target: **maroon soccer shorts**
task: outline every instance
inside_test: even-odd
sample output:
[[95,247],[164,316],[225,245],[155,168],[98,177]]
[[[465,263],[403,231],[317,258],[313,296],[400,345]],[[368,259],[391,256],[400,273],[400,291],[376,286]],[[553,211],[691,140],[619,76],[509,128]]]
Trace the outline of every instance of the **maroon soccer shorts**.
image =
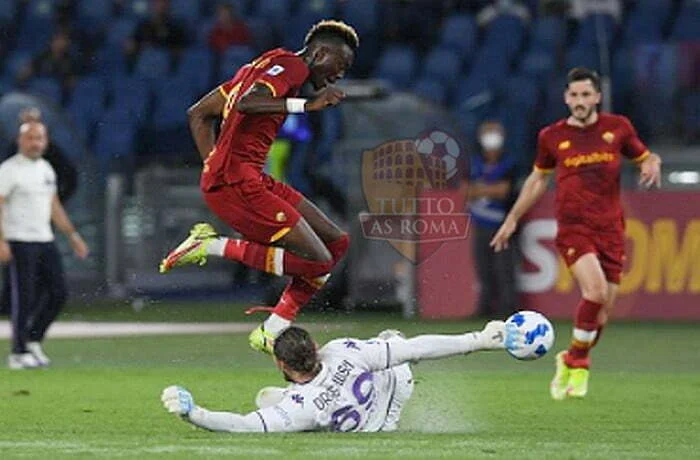
[[303,198],[302,194],[290,186],[282,183],[265,174],[252,178],[247,178],[240,182],[230,185],[225,185],[204,193],[204,199],[211,210],[223,221],[231,227],[241,233],[245,239],[263,244],[267,244],[277,241],[289,232],[296,224],[301,216],[295,208]]
[[556,246],[569,268],[580,257],[588,253],[594,253],[599,260],[607,281],[619,285],[625,259],[624,250],[624,234],[612,233],[607,234],[562,228],[559,229],[556,239]]

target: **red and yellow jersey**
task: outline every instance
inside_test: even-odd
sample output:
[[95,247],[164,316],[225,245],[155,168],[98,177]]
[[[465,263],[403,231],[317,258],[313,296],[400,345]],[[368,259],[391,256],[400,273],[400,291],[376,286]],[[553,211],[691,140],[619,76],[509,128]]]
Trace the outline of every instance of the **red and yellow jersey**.
[[237,183],[247,175],[261,172],[269,150],[287,114],[246,114],[233,109],[239,98],[257,83],[267,85],[275,98],[295,97],[309,75],[309,70],[302,58],[289,51],[279,48],[265,53],[239,70],[232,79],[219,86],[219,90],[227,101],[222,114],[223,119],[219,136],[214,149],[205,161],[201,183],[202,189],[206,191],[221,185]]
[[556,172],[555,214],[559,227],[582,226],[590,230],[608,232],[620,232],[624,230],[623,214],[620,203],[620,172],[622,155],[636,162],[643,161],[650,153],[627,118],[619,115],[600,113],[596,123],[583,128],[569,125],[565,119],[548,126],[541,130],[538,136],[537,155],[534,168],[544,172]]

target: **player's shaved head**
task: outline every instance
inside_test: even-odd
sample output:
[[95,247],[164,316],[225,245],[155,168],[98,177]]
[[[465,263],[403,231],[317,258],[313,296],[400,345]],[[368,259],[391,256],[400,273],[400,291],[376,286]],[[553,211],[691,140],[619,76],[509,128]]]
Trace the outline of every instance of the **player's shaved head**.
[[17,139],[19,151],[26,156],[33,159],[39,158],[44,152],[48,143],[48,138],[46,126],[39,121],[32,120],[22,123],[19,129],[19,134]]
[[[318,366],[317,347],[310,334],[305,330],[299,327],[291,326],[283,331],[275,340],[273,353],[276,359],[285,365],[288,370],[301,374],[311,374]],[[290,380],[289,375],[284,375]]]

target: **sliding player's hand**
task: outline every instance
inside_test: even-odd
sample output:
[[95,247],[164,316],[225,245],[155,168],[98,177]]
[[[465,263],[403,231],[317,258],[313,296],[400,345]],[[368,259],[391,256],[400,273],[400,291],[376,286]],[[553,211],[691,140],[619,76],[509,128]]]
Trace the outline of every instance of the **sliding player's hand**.
[[640,175],[639,184],[647,188],[654,187],[660,187],[661,183],[661,162],[657,155],[653,154],[643,162],[640,167]]
[[512,235],[515,231],[517,227],[517,222],[512,218],[508,216],[503,223],[491,241],[489,246],[493,247],[495,252],[499,252],[509,247],[509,240]]
[[171,413],[181,416],[187,416],[194,409],[195,405],[191,393],[185,389],[179,386],[169,386],[162,391],[161,400],[162,401],[166,410]]
[[334,87],[329,86],[320,91],[317,97],[307,102],[305,108],[306,111],[317,111],[329,107],[334,106],[341,102],[345,97],[345,93]]

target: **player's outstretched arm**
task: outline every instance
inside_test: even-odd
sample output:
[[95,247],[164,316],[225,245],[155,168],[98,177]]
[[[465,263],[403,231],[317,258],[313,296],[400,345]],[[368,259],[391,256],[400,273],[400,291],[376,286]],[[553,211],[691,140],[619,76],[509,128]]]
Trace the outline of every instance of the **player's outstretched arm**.
[[494,237],[490,243],[496,252],[498,252],[508,247],[510,238],[515,231],[520,218],[536,203],[546,190],[551,175],[537,169],[534,169],[527,178],[519,195],[514,205]]
[[272,92],[268,86],[257,82],[247,93],[242,96],[235,106],[235,109],[242,113],[251,114],[280,113],[296,113],[316,111],[336,105],[345,97],[344,93],[336,88],[332,87],[328,87],[324,89],[313,99],[292,98],[275,98]]
[[[502,350],[507,347],[516,348],[523,340],[522,333],[516,328],[501,321],[490,321],[482,331],[478,331],[455,335],[422,335],[407,339],[397,335],[385,340],[373,340],[363,343],[354,344],[353,349],[362,354],[365,361],[372,370],[382,370],[408,362],[437,359],[467,354],[477,351],[492,350]],[[347,340],[339,343],[341,347],[347,348]]]
[[187,112],[190,130],[202,160],[207,158],[214,148],[216,141],[213,121],[219,117],[222,113],[226,103],[226,99],[219,88],[215,88],[188,109]]
[[640,176],[639,183],[643,186],[649,188],[653,186],[657,187],[661,187],[661,166],[662,162],[660,156],[652,153],[648,156],[639,164],[640,168]]

